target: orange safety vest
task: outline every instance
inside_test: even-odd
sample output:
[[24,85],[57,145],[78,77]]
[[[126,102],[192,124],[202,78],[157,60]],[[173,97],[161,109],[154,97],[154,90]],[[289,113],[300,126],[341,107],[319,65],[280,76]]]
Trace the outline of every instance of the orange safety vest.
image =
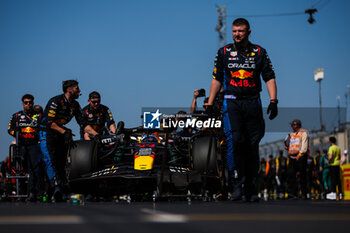
[[297,132],[294,132],[290,134],[289,154],[298,154],[300,150],[301,142],[301,138],[303,133],[307,133],[307,131],[303,129],[301,129]]

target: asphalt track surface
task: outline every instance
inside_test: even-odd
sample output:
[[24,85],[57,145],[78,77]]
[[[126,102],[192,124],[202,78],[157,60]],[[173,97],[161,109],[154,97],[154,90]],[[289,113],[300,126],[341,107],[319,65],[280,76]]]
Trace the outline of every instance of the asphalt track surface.
[[74,232],[78,233],[113,232],[132,232],[153,233],[160,232],[164,233],[175,232],[250,232],[266,233],[277,232],[283,233],[342,232],[348,232],[350,228],[350,201],[313,201],[291,200],[283,200],[255,203],[249,203],[224,201],[218,202],[206,202],[196,201],[191,203],[175,201],[171,202],[133,202],[129,204],[125,203],[101,202],[88,202],[83,204],[61,203],[46,203],[0,202],[0,233],[22,232],[51,233]]

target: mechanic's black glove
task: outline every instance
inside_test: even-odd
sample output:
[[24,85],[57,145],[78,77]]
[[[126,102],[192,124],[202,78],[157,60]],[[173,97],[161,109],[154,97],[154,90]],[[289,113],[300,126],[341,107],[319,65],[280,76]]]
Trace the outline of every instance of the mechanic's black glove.
[[125,143],[124,142],[125,134],[118,134],[116,137],[116,143],[121,144]]
[[70,147],[74,148],[76,145],[74,141],[73,140],[73,136],[75,136],[70,129],[66,129],[63,135],[64,135],[64,141],[67,146]]
[[120,134],[124,131],[124,127],[125,123],[123,121],[119,121],[117,125],[116,132],[116,134]]
[[207,105],[205,112],[207,114],[208,114],[209,117],[211,117],[215,116],[215,113],[213,105]]
[[277,103],[279,102],[275,101],[277,102],[270,102],[270,103],[267,110],[267,114],[270,114],[269,117],[270,120],[274,119],[278,114],[278,110]]
[[97,144],[101,144],[101,142],[102,144],[101,139],[99,135],[95,135],[93,136],[92,137],[93,141],[97,142],[95,143]]

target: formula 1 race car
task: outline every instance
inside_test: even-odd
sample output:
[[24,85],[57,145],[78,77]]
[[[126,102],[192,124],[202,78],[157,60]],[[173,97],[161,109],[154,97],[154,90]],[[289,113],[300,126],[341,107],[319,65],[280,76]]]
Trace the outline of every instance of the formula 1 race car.
[[127,196],[136,199],[154,199],[185,197],[188,201],[193,197],[206,199],[217,198],[223,191],[225,184],[224,167],[221,156],[221,147],[217,135],[211,132],[201,131],[191,135],[183,135],[177,131],[153,129],[144,129],[140,127],[127,129],[123,127],[123,123],[118,123],[117,134],[101,135],[98,140],[84,141],[76,141],[76,146],[70,150],[67,162],[67,176],[72,192],[107,197]]

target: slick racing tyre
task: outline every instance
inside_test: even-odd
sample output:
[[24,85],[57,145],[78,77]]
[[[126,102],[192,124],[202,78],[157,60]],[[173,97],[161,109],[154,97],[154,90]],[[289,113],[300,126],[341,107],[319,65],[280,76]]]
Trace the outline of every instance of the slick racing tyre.
[[68,169],[68,176],[69,180],[73,180],[79,178],[85,177],[86,176],[91,175],[91,173],[95,171],[97,164],[97,153],[96,146],[94,141],[76,141],[76,147],[70,149],[70,155],[68,158],[68,163],[67,161]]
[[215,137],[209,136],[198,136],[193,139],[191,143],[191,169],[202,174],[205,173],[214,174],[218,174],[218,165],[217,161],[218,149],[217,141]]

